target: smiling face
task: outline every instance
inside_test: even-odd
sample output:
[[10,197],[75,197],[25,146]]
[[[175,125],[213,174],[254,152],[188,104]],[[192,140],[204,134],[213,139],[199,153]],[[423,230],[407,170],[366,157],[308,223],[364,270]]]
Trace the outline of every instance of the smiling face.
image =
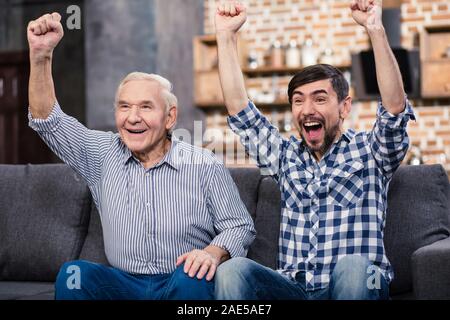
[[161,93],[162,87],[158,82],[146,80],[131,80],[123,85],[118,93],[116,105],[115,118],[117,128],[123,142],[137,158],[141,160],[146,158],[151,152],[163,149],[167,139],[167,134],[169,130],[175,123],[177,114],[175,106],[167,109]]
[[293,121],[303,140],[307,146],[315,155],[319,159],[326,153],[331,146],[342,133],[342,127],[343,119],[347,117],[351,107],[351,98],[347,97],[339,104],[337,95],[331,83],[330,79],[326,79],[304,84],[294,89],[292,97],[292,105]]

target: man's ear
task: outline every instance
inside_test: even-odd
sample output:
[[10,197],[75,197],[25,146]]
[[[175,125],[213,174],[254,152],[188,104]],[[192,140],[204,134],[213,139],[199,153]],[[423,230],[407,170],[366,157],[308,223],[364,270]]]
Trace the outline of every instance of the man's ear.
[[342,104],[340,110],[340,118],[343,120],[347,118],[351,111],[352,103],[352,98],[351,96],[347,96],[341,103]]
[[171,106],[168,113],[166,120],[166,129],[169,130],[173,128],[175,126],[177,118],[177,107],[173,106]]

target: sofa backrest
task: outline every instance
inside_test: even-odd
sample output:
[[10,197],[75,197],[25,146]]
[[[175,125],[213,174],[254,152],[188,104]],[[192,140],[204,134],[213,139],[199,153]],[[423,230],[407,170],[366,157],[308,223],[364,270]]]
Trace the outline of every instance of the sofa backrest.
[[75,259],[78,257],[87,232],[89,213],[91,206],[91,197],[85,182],[66,165],[0,165],[0,280],[21,281],[54,281],[61,265],[66,261]]
[[388,206],[386,216],[386,227],[384,233],[384,241],[387,255],[394,269],[395,277],[391,285],[391,291],[392,295],[412,291],[411,257],[414,251],[422,247],[448,237],[450,233],[449,229],[450,211],[450,194],[449,179],[442,165],[421,165],[419,166],[400,166],[394,175],[389,187],[388,198]]

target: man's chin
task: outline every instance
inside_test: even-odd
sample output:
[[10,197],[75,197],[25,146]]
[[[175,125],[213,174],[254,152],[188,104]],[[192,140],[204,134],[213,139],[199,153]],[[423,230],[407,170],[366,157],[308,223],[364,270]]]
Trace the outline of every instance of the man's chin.
[[314,152],[318,152],[321,151],[323,146],[323,142],[318,142],[310,143],[312,142],[305,140],[306,144],[309,149]]

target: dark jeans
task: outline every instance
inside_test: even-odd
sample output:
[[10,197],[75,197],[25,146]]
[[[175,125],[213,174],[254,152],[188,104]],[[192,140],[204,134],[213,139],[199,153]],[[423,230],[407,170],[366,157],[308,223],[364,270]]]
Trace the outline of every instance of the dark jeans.
[[[179,266],[172,274],[146,275],[135,275],[124,272],[117,269],[99,264],[81,260],[64,263],[58,275],[55,286],[56,287],[55,298],[59,300],[127,300],[131,299],[136,300],[146,299],[151,300],[205,300],[214,298],[214,281],[199,280],[196,278],[190,278],[183,270],[184,265]],[[78,285],[74,277],[79,275]]]

